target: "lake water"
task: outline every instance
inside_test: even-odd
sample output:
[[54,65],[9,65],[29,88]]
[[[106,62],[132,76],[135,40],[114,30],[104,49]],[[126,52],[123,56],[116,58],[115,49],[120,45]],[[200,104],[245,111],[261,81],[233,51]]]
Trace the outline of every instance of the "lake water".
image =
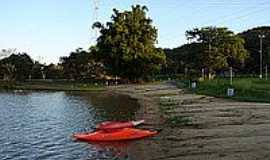
[[144,158],[145,147],[153,142],[152,138],[133,142],[91,144],[73,141],[71,137],[73,133],[88,131],[92,131],[95,125],[105,120],[129,120],[133,119],[139,108],[137,102],[126,96],[114,95],[109,95],[101,93],[84,93],[50,92],[5,92],[0,94],[0,160],[47,160],[62,159],[68,160],[113,159],[137,159]]

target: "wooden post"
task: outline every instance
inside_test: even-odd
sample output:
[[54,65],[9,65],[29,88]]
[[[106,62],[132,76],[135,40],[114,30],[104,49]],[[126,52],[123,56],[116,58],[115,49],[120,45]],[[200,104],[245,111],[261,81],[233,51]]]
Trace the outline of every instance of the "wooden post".
[[230,67],[230,83],[231,87],[232,85],[233,81],[232,83],[233,79],[233,74],[232,67]]
[[202,78],[204,81],[205,77],[205,70],[206,69],[202,68]]
[[187,78],[188,74],[188,68],[186,66],[184,70],[185,74],[185,78]]

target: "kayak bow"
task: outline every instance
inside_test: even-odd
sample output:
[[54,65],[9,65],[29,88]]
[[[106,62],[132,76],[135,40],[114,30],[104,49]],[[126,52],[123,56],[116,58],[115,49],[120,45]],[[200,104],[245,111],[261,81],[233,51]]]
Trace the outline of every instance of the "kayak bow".
[[131,128],[139,125],[145,122],[143,121],[145,120],[140,120],[136,121],[129,121],[125,122],[109,121],[103,122],[95,127],[97,128],[95,129],[100,130],[112,130],[126,128]]
[[153,136],[157,134],[159,132],[155,131],[151,131],[138,129],[132,128],[123,128],[125,129],[121,129],[114,132],[108,132],[101,130],[95,132],[89,133],[79,133],[74,135],[75,139],[83,141],[93,142],[94,141],[104,141],[102,142],[111,141],[119,141],[130,140],[141,139],[147,137]]

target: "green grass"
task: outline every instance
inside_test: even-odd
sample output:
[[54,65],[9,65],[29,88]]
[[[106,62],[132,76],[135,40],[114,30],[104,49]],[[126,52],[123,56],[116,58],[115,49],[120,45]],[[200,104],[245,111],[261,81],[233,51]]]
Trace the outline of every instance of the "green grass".
[[173,116],[175,117],[170,117],[167,119],[166,120],[166,124],[172,127],[188,126],[192,126],[193,125],[192,120],[192,118],[191,117],[183,116]]
[[[231,87],[230,83],[229,79],[224,79],[219,78],[214,80],[209,80],[203,81],[198,83],[197,87],[194,91],[195,93],[213,96],[217,97],[230,98],[237,100],[243,101],[264,102],[270,102],[270,80],[263,80],[252,78],[237,78],[233,79],[233,84]],[[233,97],[229,97],[226,95],[227,91],[227,89],[232,87],[233,88],[235,89],[235,96]]]

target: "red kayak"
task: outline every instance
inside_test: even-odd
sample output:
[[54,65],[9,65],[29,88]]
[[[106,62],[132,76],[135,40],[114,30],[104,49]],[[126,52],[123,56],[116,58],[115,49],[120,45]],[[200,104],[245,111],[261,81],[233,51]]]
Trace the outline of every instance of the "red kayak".
[[155,131],[151,131],[138,129],[132,128],[124,128],[113,132],[108,132],[101,130],[95,132],[89,133],[79,133],[74,135],[75,139],[83,141],[93,142],[94,141],[104,141],[102,142],[111,141],[119,141],[130,140],[141,139],[147,137],[153,136],[157,134],[159,132]]
[[126,128],[131,128],[141,124],[144,123],[144,120],[140,120],[138,121],[131,121],[125,122],[109,121],[103,122],[95,127],[97,128],[95,129],[100,130],[112,130]]

